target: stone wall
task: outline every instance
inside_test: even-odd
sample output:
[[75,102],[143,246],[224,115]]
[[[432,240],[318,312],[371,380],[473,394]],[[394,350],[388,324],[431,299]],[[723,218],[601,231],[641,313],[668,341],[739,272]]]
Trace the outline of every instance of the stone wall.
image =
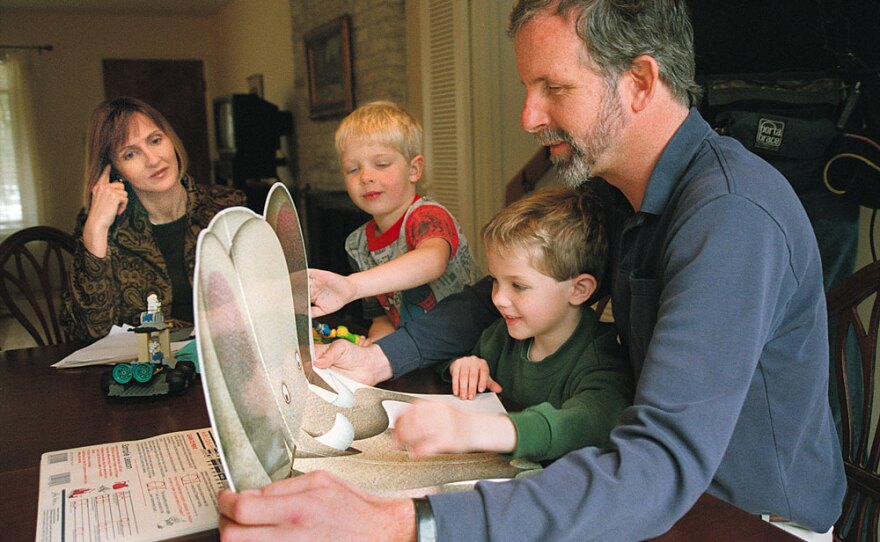
[[333,135],[342,117],[313,120],[309,119],[309,98],[304,35],[315,28],[348,13],[351,19],[352,59],[355,106],[379,99],[387,99],[402,103],[406,103],[406,17],[404,0],[291,0],[296,104],[294,119],[298,167],[295,173],[300,189],[308,186],[314,189],[331,190],[344,189],[335,152]]

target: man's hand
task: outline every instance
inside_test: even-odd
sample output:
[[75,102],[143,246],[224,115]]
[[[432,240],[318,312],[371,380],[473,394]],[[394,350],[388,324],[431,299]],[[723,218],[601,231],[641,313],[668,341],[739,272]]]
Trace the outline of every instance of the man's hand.
[[413,457],[439,453],[464,453],[478,451],[487,451],[505,453],[513,452],[516,445],[516,431],[512,421],[507,416],[466,413],[444,403],[433,401],[416,401],[395,421],[393,436],[396,445],[401,449],[405,449]]
[[317,540],[371,540],[414,541],[416,537],[415,513],[410,499],[391,499],[372,495],[328,473],[319,471],[272,483],[258,490],[249,490],[238,493],[226,490],[219,493],[218,500],[221,515],[219,523],[221,537],[223,541],[260,540],[310,541]]
[[357,299],[357,285],[347,277],[328,271],[310,268],[308,272],[310,285],[311,303],[311,316],[315,318],[336,312],[348,303]]
[[379,346],[373,343],[367,346],[359,346],[345,340],[338,340],[326,345],[315,344],[315,350],[317,358],[312,362],[314,366],[320,368],[332,368],[339,373],[358,382],[372,386],[389,379],[394,375],[389,361]]
[[477,392],[481,393],[487,390],[500,394],[502,387],[491,378],[488,364],[484,359],[474,356],[468,356],[454,360],[449,368],[451,377],[453,394],[464,400],[474,399]]

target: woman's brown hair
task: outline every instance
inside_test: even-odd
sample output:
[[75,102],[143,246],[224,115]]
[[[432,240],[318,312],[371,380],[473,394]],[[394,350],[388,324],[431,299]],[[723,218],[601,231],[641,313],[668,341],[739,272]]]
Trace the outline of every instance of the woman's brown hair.
[[185,176],[188,165],[188,156],[178,136],[166,118],[153,107],[139,99],[130,97],[120,97],[105,101],[98,105],[91,115],[87,133],[83,202],[86,209],[90,206],[91,191],[111,157],[113,151],[124,144],[128,136],[133,116],[140,113],[152,120],[156,125],[171,141],[176,153],[180,177]]

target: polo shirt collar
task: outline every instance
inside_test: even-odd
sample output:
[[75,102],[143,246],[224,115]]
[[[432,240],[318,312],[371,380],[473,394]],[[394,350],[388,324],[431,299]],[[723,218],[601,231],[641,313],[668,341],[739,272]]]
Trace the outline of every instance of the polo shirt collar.
[[662,214],[673,191],[679,182],[684,178],[686,170],[690,167],[690,163],[700,148],[702,141],[708,137],[713,130],[702,118],[696,108],[692,108],[682,124],[670,140],[660,157],[650,177],[646,192],[639,212],[658,215]]

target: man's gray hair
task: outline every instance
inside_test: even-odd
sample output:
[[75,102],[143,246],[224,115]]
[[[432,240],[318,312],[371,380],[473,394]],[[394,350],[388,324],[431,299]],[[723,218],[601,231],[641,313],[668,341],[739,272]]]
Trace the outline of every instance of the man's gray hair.
[[695,60],[693,44],[693,29],[685,0],[519,0],[512,10],[509,18],[508,35],[514,38],[525,25],[541,14],[551,14],[566,17],[574,17],[577,33],[584,43],[587,62],[615,89],[618,77],[631,67],[634,59],[641,55],[651,56],[658,64],[660,77],[678,101],[688,107],[698,105],[703,90],[695,81]]

